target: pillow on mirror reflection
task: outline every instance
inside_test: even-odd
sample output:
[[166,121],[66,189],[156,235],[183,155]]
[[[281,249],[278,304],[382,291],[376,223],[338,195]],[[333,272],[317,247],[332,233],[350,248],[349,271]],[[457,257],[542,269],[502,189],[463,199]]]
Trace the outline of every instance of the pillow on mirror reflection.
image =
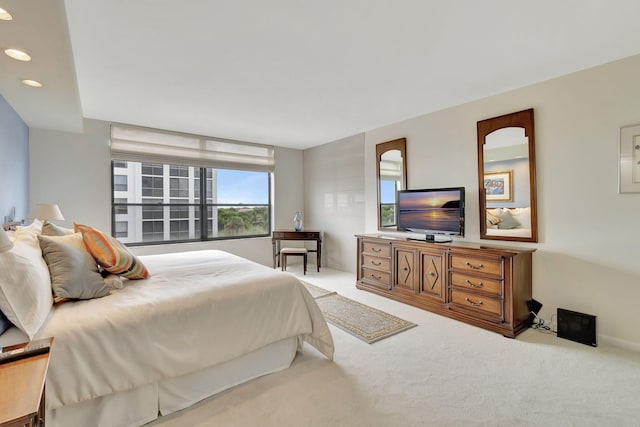
[[522,228],[531,228],[531,216],[529,207],[522,208],[516,208],[510,209],[510,213],[515,220],[519,222]]
[[520,227],[521,223],[516,220],[508,209],[506,209],[498,216],[501,220],[497,225],[499,229],[511,229]]
[[501,222],[502,220],[499,216],[495,214],[490,212],[490,210],[487,210],[486,215],[487,226],[490,228],[498,228],[497,224]]

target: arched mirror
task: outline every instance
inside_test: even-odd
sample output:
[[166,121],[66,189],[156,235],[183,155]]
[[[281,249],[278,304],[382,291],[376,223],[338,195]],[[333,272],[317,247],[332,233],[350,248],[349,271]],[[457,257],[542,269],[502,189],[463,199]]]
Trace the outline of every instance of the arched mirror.
[[407,188],[406,145],[406,138],[402,138],[382,143],[376,145],[376,165],[378,197],[378,226],[379,230],[387,230],[396,228],[396,190],[403,190]]
[[478,150],[478,168],[480,223],[480,235],[481,239],[537,242],[537,216],[536,201],[534,123],[533,109],[526,110],[480,121],[477,124]]

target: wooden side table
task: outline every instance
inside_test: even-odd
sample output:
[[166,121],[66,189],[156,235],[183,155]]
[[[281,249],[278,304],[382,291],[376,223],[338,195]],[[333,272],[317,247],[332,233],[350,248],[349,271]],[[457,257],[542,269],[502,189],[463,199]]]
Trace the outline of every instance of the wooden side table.
[[[0,427],[40,427],[45,425],[45,399],[44,395],[46,374],[48,370],[50,351],[44,353],[28,356],[24,358],[0,364]],[[30,342],[3,348],[3,352],[26,346],[34,342]],[[50,350],[53,338],[38,341],[48,341],[48,347]]]

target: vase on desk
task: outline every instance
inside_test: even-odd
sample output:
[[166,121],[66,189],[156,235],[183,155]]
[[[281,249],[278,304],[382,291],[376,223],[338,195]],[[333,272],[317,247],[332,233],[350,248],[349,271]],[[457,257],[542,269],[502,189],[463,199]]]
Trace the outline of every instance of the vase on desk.
[[293,222],[295,231],[301,231],[302,229],[302,213],[298,211],[296,211],[294,215]]

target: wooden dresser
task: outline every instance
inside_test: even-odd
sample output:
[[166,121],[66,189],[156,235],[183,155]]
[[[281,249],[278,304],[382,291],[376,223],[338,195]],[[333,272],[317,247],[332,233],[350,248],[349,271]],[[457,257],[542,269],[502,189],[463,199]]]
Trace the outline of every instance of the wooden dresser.
[[399,238],[386,238],[376,234],[366,235],[357,235],[358,248],[357,287],[418,307],[499,333],[512,338],[531,325],[530,314],[526,304],[531,298],[531,271],[533,249],[504,247],[462,242],[444,243],[430,243]]

